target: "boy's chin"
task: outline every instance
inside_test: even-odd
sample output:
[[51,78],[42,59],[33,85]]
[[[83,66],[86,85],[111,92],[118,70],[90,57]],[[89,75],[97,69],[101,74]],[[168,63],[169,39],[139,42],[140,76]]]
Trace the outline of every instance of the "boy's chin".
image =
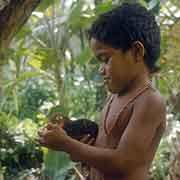
[[108,91],[114,94],[119,93],[120,89],[118,88],[113,87],[111,86],[107,86]]
[[116,87],[110,86],[106,87],[109,89],[107,90],[113,94],[120,94],[118,95],[123,94],[125,93],[125,88]]

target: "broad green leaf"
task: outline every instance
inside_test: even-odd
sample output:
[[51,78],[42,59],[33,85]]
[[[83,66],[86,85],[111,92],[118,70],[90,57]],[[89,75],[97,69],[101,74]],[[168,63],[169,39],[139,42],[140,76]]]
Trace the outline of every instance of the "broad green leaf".
[[6,89],[7,88],[11,88],[16,85],[18,85],[18,84],[26,81],[30,79],[35,77],[40,76],[43,74],[39,72],[27,71],[29,72],[23,72],[19,75],[18,79],[14,80],[9,80],[5,82],[7,83],[4,83],[4,88]]
[[30,72],[25,72],[21,73],[18,79],[16,80],[19,82],[26,81],[24,80],[29,80],[31,78],[36,77],[41,75],[41,73],[40,72],[28,71]]
[[50,6],[57,3],[58,2],[60,1],[58,0],[42,0],[37,8],[38,11],[44,11]]
[[57,112],[64,114],[62,115],[68,116],[68,113],[67,108],[66,110],[63,106],[59,105],[56,105],[58,106],[55,106],[52,108],[51,109],[49,113],[48,112],[48,117],[50,117],[55,113],[59,113]]
[[92,57],[92,53],[89,47],[87,47],[87,48],[83,50],[81,54],[75,59],[75,61],[77,64],[81,64],[82,65],[87,63]]
[[54,69],[52,68],[58,66],[60,60],[57,56],[55,50],[52,48],[39,48],[37,49],[36,49],[35,53],[30,53],[30,59],[28,61],[29,64],[35,68],[40,70],[41,68],[41,70]]
[[38,70],[40,70],[42,66],[42,61],[37,59],[30,59],[29,61],[28,59],[28,64],[32,66],[34,68]]
[[149,3],[149,9],[155,10],[158,6],[159,8],[160,3],[160,0],[151,0]]
[[22,39],[26,37],[32,33],[32,30],[29,26],[25,25],[21,28],[21,30],[16,34],[16,38],[21,39]]
[[95,7],[95,11],[96,15],[98,15],[106,12],[112,9],[113,7],[112,1],[108,1],[108,2],[101,3],[99,4]]
[[82,8],[84,4],[82,0],[78,0],[75,4],[74,2],[73,4],[70,15],[69,14],[69,19],[68,23],[71,27],[75,27],[79,25],[80,21],[80,18],[82,14]]
[[63,171],[63,168],[68,167],[66,166],[70,165],[70,161],[66,153],[60,152],[49,150],[48,149],[48,153],[47,153],[44,158],[45,166],[45,174],[49,176],[54,179],[55,179],[55,178],[59,172]]

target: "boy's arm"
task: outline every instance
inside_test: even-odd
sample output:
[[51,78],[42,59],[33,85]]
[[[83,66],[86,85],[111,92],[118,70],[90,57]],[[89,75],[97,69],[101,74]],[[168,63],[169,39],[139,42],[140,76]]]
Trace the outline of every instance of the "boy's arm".
[[108,149],[96,147],[89,146],[85,144],[79,142],[71,138],[66,142],[66,150],[70,155],[74,159],[81,161],[88,162],[89,165],[94,167],[107,174],[117,175],[122,173],[126,173],[139,166],[144,163],[148,159],[147,155],[148,151],[151,151],[152,142],[157,130],[159,126],[165,119],[165,106],[161,99],[157,97],[151,96],[153,97],[143,97],[138,99],[134,106],[134,110],[132,116],[126,129],[118,145],[117,149]]

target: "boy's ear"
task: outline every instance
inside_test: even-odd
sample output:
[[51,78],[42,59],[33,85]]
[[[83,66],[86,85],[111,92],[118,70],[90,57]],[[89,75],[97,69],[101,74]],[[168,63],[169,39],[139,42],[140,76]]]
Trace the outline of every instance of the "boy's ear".
[[141,62],[142,61],[144,57],[145,51],[144,45],[139,41],[135,41],[132,45],[132,52],[136,63]]

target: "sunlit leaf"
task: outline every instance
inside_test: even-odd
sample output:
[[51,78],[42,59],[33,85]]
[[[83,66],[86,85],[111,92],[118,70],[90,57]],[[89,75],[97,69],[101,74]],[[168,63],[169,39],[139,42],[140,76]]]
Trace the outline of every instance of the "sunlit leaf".
[[77,64],[86,64],[92,57],[92,53],[89,47],[85,48],[87,49],[84,49],[83,53],[82,51],[81,53],[75,60]]
[[39,5],[37,9],[37,10],[42,11],[44,11],[50,6],[57,3],[58,2],[60,1],[58,0],[42,0]]
[[32,66],[34,68],[38,70],[40,70],[42,66],[42,61],[37,59],[30,59],[28,62],[28,64]]

